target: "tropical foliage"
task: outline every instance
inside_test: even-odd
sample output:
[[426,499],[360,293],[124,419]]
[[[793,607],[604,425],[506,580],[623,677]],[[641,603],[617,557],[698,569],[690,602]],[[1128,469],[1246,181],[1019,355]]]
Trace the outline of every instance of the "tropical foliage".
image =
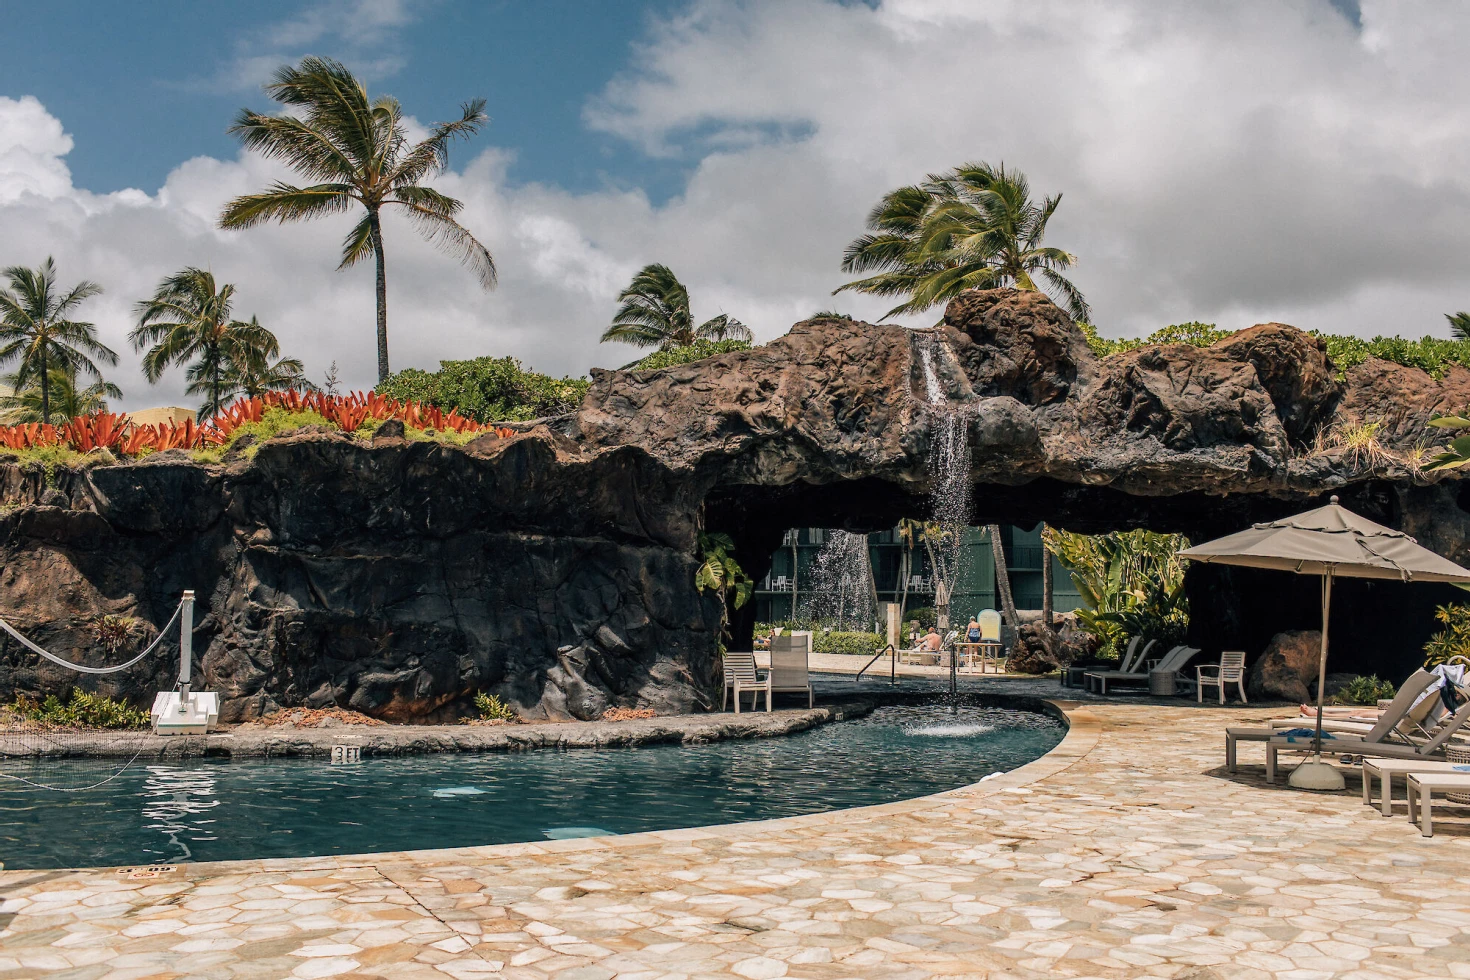
[[574,411],[580,404],[590,384],[587,380],[567,377],[559,379],[522,368],[519,361],[511,357],[482,357],[463,361],[441,361],[438,372],[409,369],[393,375],[376,387],[378,394],[404,401],[415,401],[449,410],[479,422],[522,421]]
[[631,364],[627,369],[634,370],[642,370],[666,368],[707,358],[734,351],[751,349],[750,341],[733,339],[723,340],[710,340],[700,338],[687,345],[666,347],[658,350]]
[[1427,669],[1443,664],[1456,657],[1464,658],[1470,662],[1470,604],[1455,603],[1436,607],[1435,618],[1442,626],[1424,646],[1425,660],[1423,666]]
[[822,653],[873,656],[876,651],[885,646],[886,641],[880,633],[859,631],[818,630],[813,633],[813,652]]
[[1450,325],[1452,336],[1458,340],[1470,340],[1470,312],[1461,311],[1453,314],[1443,314]]
[[613,322],[602,335],[601,342],[618,341],[642,347],[687,347],[698,341],[752,340],[751,332],[743,323],[723,313],[696,326],[693,321],[688,290],[667,266],[654,263],[642,268],[617,298],[621,304],[614,316]]
[[63,372],[74,378],[79,372],[101,380],[101,372],[92,358],[114,366],[118,355],[96,339],[95,324],[69,319],[84,301],[103,292],[101,286],[86,280],[65,291],[58,286],[55,262],[50,256],[36,270],[15,265],[3,271],[9,287],[0,290],[0,364],[19,361],[11,385],[18,395],[34,385],[37,390],[39,422],[50,423],[52,386],[55,372]]
[[697,541],[702,563],[696,572],[695,584],[699,591],[712,590],[736,609],[742,607],[752,594],[755,583],[744,572],[733,556],[734,542],[727,534],[701,532]]
[[844,253],[842,268],[845,273],[875,273],[841,286],[838,290],[906,298],[884,316],[921,312],[948,301],[966,289],[1011,286],[1025,290],[1048,289],[1077,320],[1090,320],[1090,310],[1082,294],[1063,273],[1075,264],[1075,255],[1042,244],[1046,229],[1061,200],[1060,194],[1035,203],[1024,173],[984,163],[968,163],[942,174],[931,174],[920,184],[898,188],[885,196],[867,217],[868,233],[851,242]]
[[409,438],[463,442],[483,433],[508,438],[514,431],[482,423],[432,405],[384,397],[372,392],[337,396],[292,390],[241,399],[200,426],[189,419],[182,425],[137,425],[125,415],[103,413],[78,417],[61,426],[38,423],[0,426],[0,452],[34,453],[60,449],[83,455],[104,450],[113,457],[141,457],[157,451],[181,448],[207,454],[204,459],[218,459],[218,453],[245,434],[268,437],[309,423],[351,434],[370,433],[385,420],[402,420]]
[[1044,546],[1068,568],[1085,606],[1076,611],[1081,624],[1100,639],[1103,649],[1116,655],[1122,641],[1135,635],[1157,640],[1166,647],[1182,642],[1188,623],[1188,606],[1184,591],[1184,565],[1177,553],[1190,545],[1184,536],[1139,530],[1090,536],[1048,528],[1043,533]]
[[222,412],[231,399],[241,393],[256,395],[302,384],[300,362],[293,359],[273,360],[280,356],[279,344],[275,336],[253,317],[247,323],[231,317],[235,288],[232,284],[218,285],[211,271],[188,267],[162,280],[153,297],[136,304],[138,323],[128,336],[135,350],[148,350],[141,361],[146,380],[155,384],[171,365],[186,366],[187,394],[205,398],[196,415],[201,421]]
[[483,692],[478,692],[474,698],[474,703],[482,719],[509,722],[517,720],[517,715],[513,707],[503,701],[496,695],[488,695]]
[[363,209],[363,215],[344,240],[339,268],[347,268],[371,256],[376,259],[378,381],[390,375],[387,338],[386,275],[381,217],[384,209],[398,208],[424,238],[461,258],[487,290],[495,285],[496,269],[489,251],[456,219],[464,204],[422,183],[447,168],[450,144],[474,134],[487,122],[482,98],[463,104],[460,119],[436,124],[426,139],[410,145],[400,102],[386,95],[370,100],[362,83],[341,63],[327,58],[307,57],[297,66],[281,66],[265,89],[274,100],[302,115],[275,115],[243,109],[230,129],[246,148],[283,162],[313,183],[303,186],[279,182],[263,192],[245,195],[228,202],[219,220],[222,228],[247,228],[271,221],[282,223]]
[[[1423,466],[1424,470],[1429,471],[1441,469],[1457,469],[1470,463],[1470,433],[1454,437],[1430,462]],[[1431,419],[1428,424],[1433,428],[1461,432],[1470,429],[1470,417],[1455,415]]]
[[1334,703],[1346,705],[1375,705],[1379,699],[1391,699],[1396,694],[1396,688],[1391,682],[1382,679],[1376,675],[1354,676],[1332,699]]
[[147,712],[106,696],[73,689],[68,701],[64,702],[54,694],[39,702],[23,696],[4,706],[4,711],[32,723],[53,727],[76,728],[127,729],[143,728],[149,724],[149,716]]
[[[122,398],[122,393],[116,384],[99,379],[84,388],[78,389],[78,380],[74,370],[66,368],[53,368],[49,373],[49,383],[46,393],[51,415],[66,419],[108,411],[108,398]],[[0,423],[43,422],[45,418],[42,402],[43,391],[38,378],[32,378],[29,384],[22,386],[16,373],[0,377],[0,388],[7,388],[14,393],[0,396]]]

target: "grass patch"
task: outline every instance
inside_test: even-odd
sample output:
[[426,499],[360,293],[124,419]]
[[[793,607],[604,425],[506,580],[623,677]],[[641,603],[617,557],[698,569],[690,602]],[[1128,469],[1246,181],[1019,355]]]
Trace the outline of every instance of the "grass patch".
[[108,460],[115,462],[115,458],[109,452],[105,460],[98,454],[84,454],[62,445],[47,446],[18,449],[0,449],[0,456],[15,456],[22,465],[39,464],[45,469],[47,485],[51,484],[58,468],[76,469],[88,465],[88,456],[98,456],[91,465],[106,465]]
[[253,459],[264,441],[308,426],[321,426],[333,429],[338,429],[336,424],[314,411],[293,412],[280,408],[270,408],[264,412],[261,421],[245,423],[234,430],[222,445],[193,451],[192,456],[196,461],[207,463],[220,463],[232,447],[245,436],[254,436],[256,443],[245,448],[243,455],[248,459]]

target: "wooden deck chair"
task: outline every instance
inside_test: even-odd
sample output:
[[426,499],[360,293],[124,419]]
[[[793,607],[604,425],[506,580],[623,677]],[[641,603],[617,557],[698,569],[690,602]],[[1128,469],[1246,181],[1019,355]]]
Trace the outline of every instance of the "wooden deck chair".
[[[758,675],[753,652],[726,652],[723,657],[724,679],[724,691],[721,710],[725,711],[726,699],[733,690],[734,697],[734,712],[740,714],[742,694],[748,691],[752,693],[752,710],[756,709],[760,692],[765,692],[768,713],[771,709],[771,682],[769,673],[763,678]],[[773,646],[783,637],[776,637],[771,641]]]
[[810,708],[814,705],[814,693],[809,678],[807,637],[773,637],[770,656],[771,668],[767,679],[770,686],[768,693],[768,709],[772,693],[807,693]]

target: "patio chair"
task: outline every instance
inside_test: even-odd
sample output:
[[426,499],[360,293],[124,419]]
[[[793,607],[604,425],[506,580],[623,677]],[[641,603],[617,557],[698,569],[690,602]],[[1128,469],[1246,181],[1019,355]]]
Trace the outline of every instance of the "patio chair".
[[[1391,759],[1443,759],[1446,743],[1470,721],[1470,702],[1458,710],[1441,728],[1434,738],[1421,743],[1388,742],[1383,739],[1393,730],[1393,725],[1382,723],[1367,735],[1361,736],[1345,733],[1325,733],[1322,746],[1326,753],[1333,754],[1339,753]],[[1274,782],[1278,752],[1310,752],[1314,738],[1309,736],[1276,735],[1267,742],[1266,776],[1268,782]]]
[[[1400,725],[1413,708],[1416,700],[1436,681],[1436,676],[1421,668],[1404,681],[1395,697],[1380,715],[1378,721],[1361,734],[1376,743],[1396,733],[1407,742],[1411,740],[1400,731]],[[1254,741],[1269,742],[1284,731],[1273,724],[1267,727],[1227,727],[1226,732],[1226,768],[1233,773],[1236,769],[1237,743],[1241,741]],[[1349,728],[1342,727],[1343,723],[1324,720],[1324,732],[1356,734],[1356,726]],[[1287,729],[1315,727],[1314,719],[1309,725],[1307,718],[1299,718]]]
[[1118,671],[1095,671],[1084,674],[1084,681],[1092,691],[1106,695],[1108,682],[1137,680],[1148,654],[1158,641],[1150,640],[1139,650],[1138,646],[1143,637],[1136,637],[1130,642]]
[[[724,685],[721,711],[725,710],[726,700],[732,691],[734,695],[734,712],[740,714],[742,693],[749,691],[752,695],[752,710],[756,710],[759,695],[762,691],[766,694],[767,712],[771,711],[771,681],[769,671],[764,678],[760,676],[756,666],[753,652],[726,652],[723,657]],[[777,637],[773,639],[773,645],[784,637]]]
[[1107,672],[1100,676],[1102,693],[1106,694],[1108,684],[1140,684],[1151,685],[1155,673],[1164,673],[1177,674],[1180,670],[1192,657],[1200,652],[1198,648],[1179,645],[1172,649],[1157,661],[1150,661],[1141,655],[1134,665],[1135,669],[1127,672]]
[[808,671],[808,652],[805,638],[798,636],[773,638],[770,655],[771,666],[767,679],[769,685],[767,697],[769,711],[771,693],[807,693],[809,708],[814,706],[814,695]]
[[1224,651],[1219,665],[1202,665],[1196,668],[1197,702],[1203,703],[1203,689],[1207,686],[1214,686],[1218,688],[1220,705],[1225,704],[1225,688],[1228,683],[1237,683],[1242,703],[1248,704],[1244,682],[1245,651]]

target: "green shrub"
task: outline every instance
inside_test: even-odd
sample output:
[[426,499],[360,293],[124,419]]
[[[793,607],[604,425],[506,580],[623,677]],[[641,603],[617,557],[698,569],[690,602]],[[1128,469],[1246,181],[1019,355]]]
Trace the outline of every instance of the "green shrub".
[[1470,605],[1456,603],[1437,607],[1434,617],[1444,626],[1424,646],[1425,658],[1424,667],[1428,669],[1445,663],[1455,656],[1470,658]]
[[1333,697],[1334,703],[1345,705],[1374,705],[1380,699],[1389,699],[1395,695],[1396,690],[1393,684],[1380,678],[1376,675],[1360,676],[1355,677]]
[[629,370],[641,370],[665,368],[711,357],[729,352],[750,349],[752,345],[748,341],[738,340],[713,341],[705,339],[698,339],[693,344],[662,349],[650,354],[629,366]]
[[480,692],[475,695],[474,703],[483,719],[513,721],[517,718],[515,710],[495,695],[490,695]]
[[129,729],[146,727],[150,721],[149,714],[122,701],[73,688],[69,702],[63,703],[56,695],[49,695],[40,703],[22,696],[5,709],[29,721],[47,725],[63,727],[114,729]]
[[911,622],[918,621],[921,626],[926,628],[937,623],[937,610],[932,607],[914,607],[906,610],[903,620],[905,626]]
[[438,372],[409,369],[396,373],[376,386],[377,393],[402,400],[416,400],[435,405],[446,411],[457,409],[460,415],[482,422],[522,421],[574,411],[580,404],[590,384],[589,380],[569,377],[558,379],[522,368],[519,361],[512,357],[482,357],[469,360],[442,360]]
[[885,639],[879,633],[839,631],[825,632],[818,631],[813,634],[813,649],[815,653],[834,654],[846,654],[872,656],[878,648],[885,646]]

